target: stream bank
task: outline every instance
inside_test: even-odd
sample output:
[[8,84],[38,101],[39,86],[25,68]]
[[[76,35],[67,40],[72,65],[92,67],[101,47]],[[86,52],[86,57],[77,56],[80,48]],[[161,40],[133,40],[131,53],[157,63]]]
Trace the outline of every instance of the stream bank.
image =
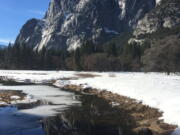
[[[170,76],[166,76],[162,74],[158,74],[153,73],[148,74],[140,73],[89,73],[67,72],[62,72],[53,73],[52,78],[49,73],[42,73],[45,75],[39,75],[39,73],[31,73],[31,76],[29,76],[29,72],[21,74],[14,74],[13,70],[13,77],[12,74],[8,72],[8,78],[13,79],[14,82],[18,81],[29,83],[37,83],[41,82],[55,85],[67,91],[72,90],[70,91],[75,91],[82,94],[95,95],[106,100],[111,105],[117,109],[120,108],[127,111],[133,119],[135,119],[136,123],[133,132],[140,134],[145,134],[144,132],[150,131],[155,135],[170,135],[173,130],[177,127],[176,125],[166,124],[163,119],[166,115],[166,121],[170,123],[167,118],[171,118],[170,120],[178,121],[178,119],[173,119],[177,117],[178,109],[174,103],[178,97],[174,95],[179,86],[174,84],[178,84],[179,77],[175,75]],[[173,102],[162,102],[163,104],[158,107],[152,103],[159,103],[156,101],[166,101],[163,99],[167,97],[167,92],[170,97],[175,97]],[[167,103],[169,109],[172,108],[172,110],[175,114],[176,117],[167,117],[169,112],[166,108],[162,107]],[[164,112],[162,112],[155,108],[150,107],[144,104],[144,100],[148,105],[154,106],[160,109]],[[64,85],[56,85],[57,80],[62,81]],[[122,95],[125,95],[136,98],[134,99],[131,98],[123,96],[119,96],[123,93]],[[133,88],[139,94],[135,95]],[[163,96],[157,96],[162,92]],[[142,102],[135,99],[143,99]],[[87,83],[89,87],[84,87]],[[174,106],[175,108],[177,111],[173,111]],[[130,87],[126,85],[131,83]],[[139,98],[136,96],[138,95],[142,96]],[[150,100],[146,100],[148,95],[148,98]],[[122,82],[119,85],[118,82]],[[107,87],[106,90],[102,90]],[[99,89],[100,86],[103,89]],[[148,89],[152,87],[152,90]],[[111,91],[113,92],[108,92],[107,90]],[[151,99],[155,99],[155,102],[153,100]],[[147,102],[148,101],[152,101],[153,102]],[[160,100],[157,99],[160,97]],[[90,79],[83,79],[88,78]],[[40,77],[43,76],[43,78]]]
[[[138,135],[132,131],[135,124],[135,122],[126,110],[114,108],[109,102],[102,98],[98,97],[94,95],[81,94],[76,92],[71,92],[71,90],[64,90],[50,86],[42,85],[21,85],[11,86],[1,85],[0,89],[4,88],[2,89],[0,96],[7,98],[1,99],[5,101],[8,99],[9,104],[0,107],[0,135],[58,135],[122,135]],[[32,100],[35,99],[41,102],[41,104],[36,104],[36,106],[27,106],[26,108],[18,107],[18,104],[10,104],[15,101],[10,98],[13,97],[20,101],[24,99],[28,94],[32,94]],[[28,102],[27,105],[32,103]]]
[[173,125],[165,123],[164,121],[160,119],[162,117],[163,113],[158,110],[157,108],[153,108],[142,104],[142,102],[140,102],[134,99],[116,94],[113,93],[105,90],[100,90],[89,87],[85,88],[83,86],[79,85],[68,84],[64,85],[57,85],[57,83],[54,84],[54,85],[64,90],[70,91],[69,90],[77,92],[82,94],[89,95],[96,95],[96,96],[105,100],[113,107],[119,110],[123,110],[128,114],[129,118],[134,120],[133,128],[133,132],[136,134],[141,135],[171,135],[171,133],[178,127],[175,125]]

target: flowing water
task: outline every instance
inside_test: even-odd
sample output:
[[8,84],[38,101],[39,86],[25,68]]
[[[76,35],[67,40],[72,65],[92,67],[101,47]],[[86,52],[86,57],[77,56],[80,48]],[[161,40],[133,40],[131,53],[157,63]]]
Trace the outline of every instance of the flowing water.
[[35,98],[44,101],[40,105],[25,109],[19,109],[15,106],[4,107],[0,108],[0,135],[134,135],[131,131],[133,127],[134,122],[130,117],[127,112],[118,109],[108,104],[108,102],[95,96],[89,95],[80,95],[73,92],[68,91],[64,91],[58,88],[42,85],[26,85],[10,86],[0,85],[0,90],[21,90],[25,93],[30,94]]

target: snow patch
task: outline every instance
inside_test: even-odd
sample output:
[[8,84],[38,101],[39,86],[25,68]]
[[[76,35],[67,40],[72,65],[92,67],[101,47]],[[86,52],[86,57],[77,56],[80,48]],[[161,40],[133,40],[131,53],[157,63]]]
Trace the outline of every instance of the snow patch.
[[31,70],[27,71],[29,70],[24,71],[24,70],[19,71],[15,70],[0,70],[0,78],[4,80],[13,80],[17,82],[33,83],[37,84],[44,83],[48,83],[54,80],[56,80],[62,78],[66,78],[64,77],[68,78],[73,77],[75,72],[71,71],[73,72],[57,71],[35,71]]
[[53,85],[61,88],[66,85],[70,84],[70,81],[64,80],[57,80]]
[[76,7],[76,8],[79,12],[83,10],[82,9],[86,6],[89,1],[90,0],[80,0]]
[[74,22],[75,18],[75,16],[73,15],[69,15],[67,20],[63,22],[65,23],[62,24],[61,32],[62,30],[63,32],[68,30],[69,26],[70,25]]
[[14,100],[15,98],[16,100],[11,102],[11,104],[24,104],[35,103],[39,100],[35,99],[32,95],[28,95],[22,100],[17,100],[21,97],[18,98],[18,96],[12,96]]
[[29,37],[25,40],[26,44],[30,39],[30,37]]
[[51,28],[47,28],[43,30],[41,42],[37,45],[38,51],[42,50],[45,44],[46,45],[48,43],[51,38],[52,29]]
[[81,40],[76,36],[73,37],[69,39],[68,39],[66,43],[68,44],[66,45],[70,45],[68,47],[68,51],[71,51],[77,49],[79,46],[80,48],[81,42]]
[[157,5],[161,4],[161,0],[156,0],[156,5]]
[[110,30],[109,28],[104,28],[105,32],[108,33],[114,34],[116,35],[120,34],[118,32],[114,30]]
[[62,106],[58,108],[56,105],[50,105],[52,106],[48,105],[42,105],[44,106],[39,106],[35,108],[30,109],[20,110],[21,113],[25,113],[39,116],[43,117],[52,116],[56,115],[58,112],[59,111],[63,111],[65,107],[66,108],[68,106],[64,105],[60,105]]
[[113,108],[114,107],[121,105],[120,104],[116,102],[112,102],[111,104]]
[[119,3],[118,1],[120,9],[122,10],[121,13],[121,19],[123,19],[126,13],[126,8],[125,10],[126,6],[126,1],[124,0],[119,0]]
[[3,105],[8,105],[6,102],[0,101],[0,106]]
[[9,98],[13,99],[18,100],[16,99],[20,99],[20,97],[15,95],[16,96],[12,96]]

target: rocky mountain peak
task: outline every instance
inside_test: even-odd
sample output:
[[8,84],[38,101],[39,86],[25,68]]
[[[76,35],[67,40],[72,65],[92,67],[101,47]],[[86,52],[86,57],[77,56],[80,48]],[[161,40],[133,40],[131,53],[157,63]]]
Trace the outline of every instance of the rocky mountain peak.
[[59,0],[52,0],[49,5],[49,8],[46,14],[45,18],[48,18],[49,20],[53,20],[58,14],[60,11],[60,7],[61,9],[59,2],[61,1]]
[[105,42],[120,34],[124,32],[130,31],[136,27],[138,21],[147,13],[156,6],[156,0],[51,0],[48,11],[43,19],[41,20],[28,21],[22,28],[20,33],[17,38],[16,43],[21,43],[23,42],[37,50],[40,50],[44,47],[51,49],[64,49],[73,50],[82,45],[85,40],[90,40],[97,44]]

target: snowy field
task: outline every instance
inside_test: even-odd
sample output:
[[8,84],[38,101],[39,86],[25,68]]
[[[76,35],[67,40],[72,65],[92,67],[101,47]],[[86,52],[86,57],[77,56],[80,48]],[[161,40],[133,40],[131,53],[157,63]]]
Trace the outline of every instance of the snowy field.
[[47,83],[51,81],[66,77],[71,77],[71,76],[74,72],[57,71],[29,71],[31,70],[27,71],[19,70],[20,71],[16,70],[0,70],[0,77],[4,77],[4,79],[12,79],[18,81],[16,82],[20,82],[37,83],[35,84],[42,83]]
[[[79,85],[80,84],[85,86],[83,87],[91,87],[96,88],[102,90],[106,90],[136,99],[143,102],[143,104],[149,105],[149,106],[158,108],[164,113],[163,118],[167,123],[180,125],[180,75],[174,74],[169,75],[162,73],[134,73],[126,72],[128,73],[122,72],[117,73],[111,72],[103,73],[89,72],[89,74],[98,75],[94,77],[81,77],[76,80],[70,80],[64,81],[60,80],[56,82],[56,85],[73,84]],[[4,76],[18,80],[28,80],[32,82],[41,82],[53,80],[57,80],[61,78],[65,78],[74,77],[77,72],[59,71],[6,71],[0,70],[0,76]],[[180,131],[178,131],[172,135],[180,135]],[[81,74],[85,74],[88,72],[81,72]]]

